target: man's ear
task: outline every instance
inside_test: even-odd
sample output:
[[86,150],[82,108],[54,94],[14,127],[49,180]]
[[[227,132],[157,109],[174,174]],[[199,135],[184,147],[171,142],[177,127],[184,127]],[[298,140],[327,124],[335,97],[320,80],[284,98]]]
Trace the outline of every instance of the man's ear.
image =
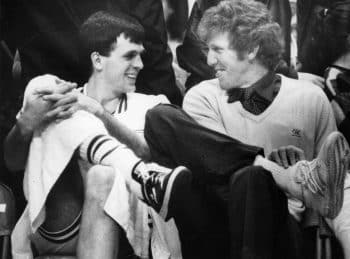
[[101,71],[102,69],[102,59],[99,53],[97,52],[92,52],[90,56],[90,57],[92,64],[93,68],[98,71]]
[[258,46],[254,47],[251,51],[249,51],[248,55],[248,59],[249,61],[253,61],[256,57],[260,47]]

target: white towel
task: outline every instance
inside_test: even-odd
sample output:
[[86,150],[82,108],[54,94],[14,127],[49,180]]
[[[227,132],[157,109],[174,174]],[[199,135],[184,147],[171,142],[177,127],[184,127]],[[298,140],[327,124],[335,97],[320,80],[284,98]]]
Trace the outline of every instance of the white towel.
[[[25,172],[23,187],[28,204],[23,214],[16,225],[11,238],[12,242],[12,253],[14,259],[19,258],[31,259],[33,256],[30,247],[30,242],[29,238],[30,234],[35,232],[45,219],[45,202],[48,195],[53,186],[60,176],[75,151],[84,140],[90,136],[100,134],[107,134],[107,131],[100,120],[93,115],[83,111],[78,111],[69,119],[56,123],[51,123],[48,127],[39,130],[35,132],[30,146],[30,150]],[[146,257],[148,253],[149,230],[147,226],[147,221],[143,219],[148,217],[141,216],[141,224],[134,224],[130,226],[131,219],[140,218],[137,209],[146,210],[145,206],[133,205],[128,204],[132,200],[139,204],[141,202],[129,196],[131,196],[127,189],[124,178],[117,170],[112,192],[108,199],[113,201],[118,208],[117,215],[111,215],[124,229],[127,233],[127,237],[132,237],[137,233],[145,233],[138,237],[129,240],[135,251],[139,256]],[[51,84],[55,83],[55,77],[47,75],[42,77],[32,80],[26,89],[26,93],[34,90],[44,84]],[[26,105],[26,95],[23,106]],[[133,229],[136,227],[140,229]]]

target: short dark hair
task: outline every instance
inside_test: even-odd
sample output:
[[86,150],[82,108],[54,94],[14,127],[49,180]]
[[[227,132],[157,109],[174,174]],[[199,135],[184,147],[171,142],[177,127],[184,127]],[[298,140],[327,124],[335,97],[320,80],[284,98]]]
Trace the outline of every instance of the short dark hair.
[[204,14],[200,22],[198,29],[199,36],[203,41],[207,42],[211,37],[217,33],[229,33],[230,39],[230,47],[238,52],[239,58],[243,58],[243,54],[254,50],[254,48],[259,47],[257,58],[261,64],[265,66],[270,70],[274,70],[281,59],[282,55],[282,42],[280,26],[273,20],[264,4],[251,0],[240,0],[222,1],[218,5],[208,9]]
[[109,56],[110,52],[114,49],[116,42],[117,37],[122,34],[123,34],[133,42],[136,43],[142,43],[144,36],[144,29],[142,25],[134,18],[130,16],[120,12],[114,11],[113,15],[107,12],[103,11],[98,11],[90,16],[81,26],[80,31],[80,36],[83,44],[85,48],[85,52],[89,55],[93,52],[97,52],[101,55],[105,56]]

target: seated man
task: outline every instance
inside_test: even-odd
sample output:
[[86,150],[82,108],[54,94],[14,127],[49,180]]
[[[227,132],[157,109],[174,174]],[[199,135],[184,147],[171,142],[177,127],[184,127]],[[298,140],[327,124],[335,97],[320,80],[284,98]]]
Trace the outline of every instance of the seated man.
[[[272,158],[284,167],[294,164],[305,156],[308,161],[316,157],[329,134],[336,129],[332,112],[327,100],[321,90],[311,84],[294,80],[275,74],[274,71],[281,57],[281,47],[278,37],[278,26],[267,16],[267,12],[263,5],[249,1],[239,1],[235,3],[226,1],[213,8],[209,9],[204,15],[199,25],[199,35],[208,45],[208,64],[214,68],[216,72],[217,79],[203,82],[189,91],[185,97],[183,106],[185,111],[200,124],[210,129],[252,145],[263,146],[266,155],[272,152]],[[149,118],[146,122],[146,138],[154,154],[152,158],[161,163],[164,150],[168,150],[176,162],[185,165],[195,173],[195,163],[199,161],[193,157],[192,152],[201,152],[203,156],[213,164],[218,161],[224,166],[226,160],[228,165],[232,165],[231,153],[218,150],[212,151],[198,151],[199,146],[205,150],[205,138],[201,139],[198,132],[191,134],[186,132],[192,126],[181,112],[173,110],[168,107],[158,107],[149,112]],[[294,216],[299,220],[303,209],[302,203],[294,201],[290,209]],[[344,147],[343,159],[347,157],[349,150],[343,136],[340,142]],[[174,139],[178,140],[185,133],[191,143],[184,143],[177,141],[175,146]],[[338,190],[336,201],[342,203],[342,190]],[[321,214],[333,219],[338,213],[325,214],[318,209]],[[248,238],[245,248],[253,246],[254,242],[249,243]],[[170,136],[161,132],[176,132]],[[260,211],[258,218],[266,219]],[[339,182],[338,189],[345,184]],[[280,187],[278,179],[274,180]],[[333,174],[334,168],[328,173]],[[267,224],[262,220],[261,225]],[[294,145],[287,148],[280,147]],[[339,179],[344,182],[344,177]],[[347,168],[349,164],[343,164]]]
[[[82,42],[86,44],[86,56],[91,62],[91,74],[89,80],[81,90],[84,94],[70,91],[76,85],[48,75],[34,79],[27,87],[22,111],[19,113],[17,123],[9,135],[5,144],[6,162],[11,169],[20,169],[27,163],[25,182],[25,189],[28,202],[28,212],[31,222],[32,233],[29,238],[38,254],[57,253],[74,255],[77,248],[77,255],[82,258],[113,258],[118,251],[117,238],[121,230],[124,230],[137,255],[147,258],[149,246],[148,210],[145,205],[130,198],[130,211],[134,210],[140,214],[130,216],[136,217],[136,223],[130,217],[130,226],[118,221],[118,216],[112,216],[123,212],[129,205],[127,199],[117,206],[116,212],[104,213],[103,208],[113,186],[114,172],[109,165],[99,161],[95,163],[107,166],[91,166],[90,158],[81,152],[74,156],[72,152],[81,150],[94,139],[89,138],[91,132],[98,132],[104,137],[108,131],[98,129],[98,122],[80,126],[81,121],[88,123],[89,119],[80,120],[76,117],[69,119],[74,122],[59,123],[51,120],[61,120],[71,115],[75,110],[89,102],[104,111],[104,117],[109,118],[114,116],[134,130],[129,132],[132,136],[138,134],[142,136],[145,113],[150,108],[161,102],[168,102],[164,96],[153,96],[134,93],[137,75],[143,66],[140,56],[143,50],[142,42],[144,34],[143,28],[135,19],[121,13],[116,13],[116,17],[106,13],[98,12],[91,16],[81,27]],[[25,252],[16,250],[23,242],[15,238],[25,239],[23,232],[15,232],[13,238],[14,258],[21,258]],[[40,181],[44,187],[43,198],[39,196],[39,201],[45,201],[45,209],[42,209],[36,196],[41,188]],[[72,160],[78,159],[78,166],[68,165],[69,173],[62,173],[72,155]],[[54,178],[47,167],[48,163],[52,163],[57,171]],[[65,154],[60,153],[58,140],[66,145]],[[74,171],[80,168],[84,185],[79,184],[80,179]],[[94,153],[109,147],[100,143],[99,148],[94,149]],[[39,175],[34,174],[38,179],[32,183],[33,171],[38,171]],[[20,220],[15,230],[24,230]],[[47,161],[40,161],[39,156],[46,157]],[[54,104],[47,100],[50,98],[57,100]],[[136,148],[138,154],[142,156],[143,151]],[[118,149],[123,149],[121,143],[117,142]],[[84,202],[84,208],[81,216],[82,202]],[[27,243],[26,252],[31,253]],[[60,128],[66,129],[58,135]],[[28,158],[29,145],[33,137]],[[45,149],[45,145],[50,146],[49,150]],[[142,227],[136,227],[139,221]],[[39,174],[42,166],[43,175]],[[139,158],[132,156],[139,162]],[[49,180],[46,175],[51,175]],[[84,194],[79,193],[83,189]]]
[[[109,80],[114,73],[108,73],[111,63],[118,53],[125,42],[125,36],[112,37],[114,45],[110,56],[104,56],[100,53],[91,53],[94,80],[89,80],[85,93],[100,101],[103,107],[82,95],[78,95],[78,104],[71,106],[72,98],[56,99],[63,96],[58,95],[41,97],[47,100],[57,100],[55,104],[42,112],[51,115],[57,111],[56,106],[61,109],[67,104],[69,113],[77,107],[85,109],[93,113],[102,120],[113,136],[118,132],[129,141],[128,146],[137,152],[141,146],[142,156],[151,158],[164,165],[172,166],[183,162],[194,174],[182,167],[171,170],[152,164],[144,164],[135,154],[99,129],[94,132],[79,122],[84,118],[92,129],[94,124],[99,124],[95,117],[90,117],[79,111],[72,118],[56,124],[52,122],[43,132],[49,134],[56,129],[63,135],[62,140],[70,139],[67,129],[73,123],[80,131],[73,136],[82,140],[78,142],[79,156],[92,164],[101,164],[114,168],[94,167],[93,174],[87,173],[86,194],[80,236],[78,255],[84,258],[101,256],[109,259],[113,254],[114,231],[116,224],[105,213],[116,219],[114,212],[122,212],[125,205],[120,199],[124,192],[123,181],[125,180],[128,188],[165,218],[174,218],[178,227],[185,258],[225,258],[228,254],[227,239],[230,234],[230,251],[232,257],[241,258],[247,255],[266,258],[278,258],[288,249],[290,258],[297,257],[291,246],[290,226],[288,222],[285,192],[291,196],[305,201],[307,206],[317,209],[323,216],[334,217],[338,212],[342,203],[342,192],[335,191],[338,186],[342,186],[345,172],[338,158],[344,158],[347,145],[338,133],[332,134],[325,142],[317,158],[311,162],[301,161],[294,166],[285,169],[261,157],[262,148],[246,145],[229,137],[198,125],[181,111],[172,109],[169,117],[159,117],[153,112],[149,113],[146,137],[151,150],[140,137],[121,125],[106,112],[110,107],[103,97],[107,91],[110,95],[116,87],[101,87],[111,85]],[[97,190],[93,188],[99,177],[109,176],[104,183],[111,182],[109,175],[116,179],[112,187],[103,185]],[[12,131],[7,142],[7,158],[10,159],[16,146],[10,145],[15,135]],[[169,131],[164,131],[164,122],[182,126],[175,129],[168,126]],[[134,74],[125,73],[126,77],[122,85],[128,85]],[[28,105],[24,105],[22,119],[26,118]],[[13,132],[22,128],[27,124],[18,123]],[[137,61],[138,51],[125,52],[134,55]],[[99,192],[103,197],[96,196],[89,199],[90,194],[95,194]],[[99,202],[97,207],[90,204],[97,198]],[[103,251],[98,250],[107,239],[110,245],[103,244]],[[126,58],[131,55],[122,55],[121,65]],[[229,218],[227,223],[226,214],[227,206],[229,210]],[[28,166],[33,161],[29,153]],[[96,90],[97,84],[101,89],[101,95]],[[32,144],[33,147],[37,141],[35,134]],[[173,122],[173,113],[178,115]],[[112,196],[116,200],[111,201],[108,196]],[[152,131],[160,134],[151,136]],[[229,223],[230,233],[226,232]],[[102,77],[104,84],[99,84]],[[93,176],[89,182],[89,175]],[[329,178],[328,171],[332,172]],[[106,239],[100,243],[101,238]]]

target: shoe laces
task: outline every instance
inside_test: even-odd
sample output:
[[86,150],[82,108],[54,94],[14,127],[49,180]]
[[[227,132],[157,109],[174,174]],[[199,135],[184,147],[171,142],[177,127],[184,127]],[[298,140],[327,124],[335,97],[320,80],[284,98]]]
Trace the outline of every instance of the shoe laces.
[[305,161],[305,163],[301,163],[302,168],[300,171],[301,173],[299,174],[297,178],[297,182],[301,184],[303,188],[302,189],[303,193],[304,192],[304,188],[306,188],[312,192],[314,194],[320,194],[321,196],[325,196],[326,186],[325,182],[322,179],[320,175],[323,173],[328,173],[325,171],[325,167],[322,163],[322,162],[317,159],[314,160],[310,162]]

